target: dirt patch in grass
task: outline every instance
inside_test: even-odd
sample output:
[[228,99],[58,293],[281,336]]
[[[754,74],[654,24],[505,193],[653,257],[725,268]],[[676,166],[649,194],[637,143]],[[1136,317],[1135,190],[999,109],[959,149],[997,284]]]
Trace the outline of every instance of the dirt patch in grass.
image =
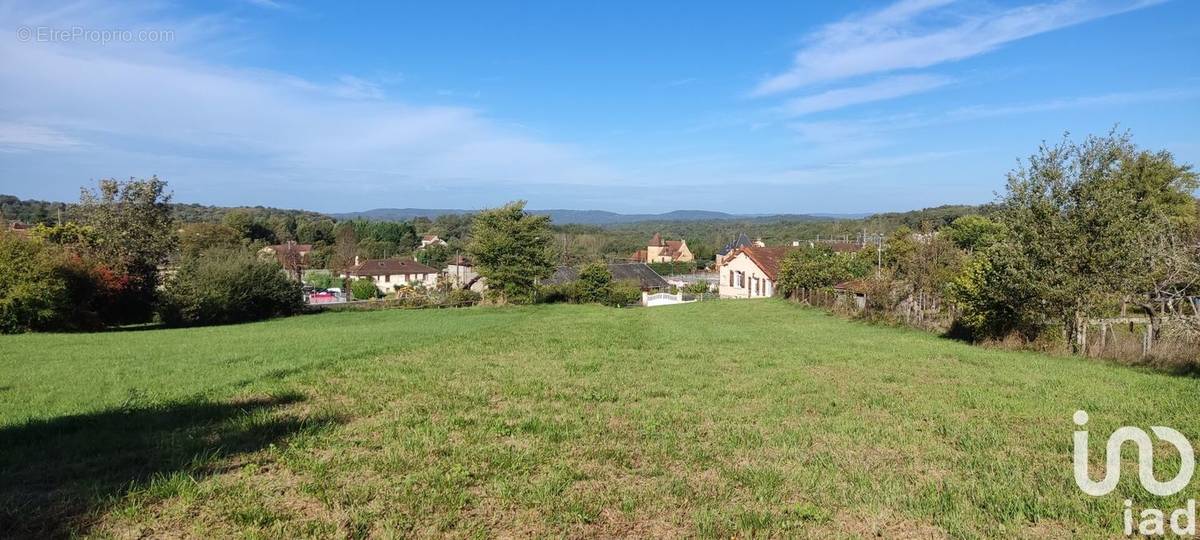
[[900,516],[891,511],[886,510],[880,512],[863,514],[843,511],[836,514],[830,526],[842,533],[862,538],[879,538],[901,540],[941,540],[950,538],[947,533],[935,525]]

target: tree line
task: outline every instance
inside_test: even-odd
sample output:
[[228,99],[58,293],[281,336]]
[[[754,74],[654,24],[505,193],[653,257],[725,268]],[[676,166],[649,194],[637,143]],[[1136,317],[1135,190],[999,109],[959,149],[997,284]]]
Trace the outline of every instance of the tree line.
[[1147,319],[1143,352],[1155,350],[1155,344],[1166,340],[1174,357],[1200,357],[1200,202],[1193,196],[1200,184],[1190,165],[1177,163],[1169,152],[1139,149],[1126,132],[1075,140],[1066,137],[1054,144],[1045,144],[1008,174],[1005,190],[985,214],[960,216],[947,223],[926,223],[894,229],[882,246],[853,257],[838,257],[822,247],[794,252],[781,264],[780,293],[802,300],[850,279],[877,314],[887,314],[919,326],[943,321],[976,340],[1017,340],[1025,343],[1058,342],[1073,353],[1084,353],[1089,345],[1089,331],[1098,321],[1139,314]]
[[[448,214],[432,219],[420,217],[408,221],[340,220],[316,212],[265,207],[220,207],[192,204],[168,203],[172,218],[182,230],[180,237],[182,251],[192,253],[217,245],[229,247],[237,244],[262,246],[290,242],[313,245],[315,250],[307,262],[311,268],[339,268],[351,248],[334,249],[341,223],[355,223],[355,253],[366,258],[382,258],[414,254],[424,263],[435,267],[455,255],[464,253],[475,214]],[[684,238],[701,266],[711,264],[718,249],[743,232],[774,246],[814,238],[854,239],[864,231],[882,235],[903,226],[915,229],[922,224],[945,225],[966,214],[991,215],[991,206],[948,205],[906,212],[878,214],[859,219],[779,217],[735,220],[653,221],[607,226],[547,223],[554,237],[552,247],[556,263],[575,266],[597,261],[625,260],[635,251],[643,248],[654,232],[662,233],[665,238]],[[26,200],[0,194],[0,217],[36,225],[76,221],[79,204]],[[436,234],[450,245],[414,253],[415,244],[423,234]],[[378,223],[396,223],[392,225],[367,225]],[[376,227],[393,230],[371,230]]]

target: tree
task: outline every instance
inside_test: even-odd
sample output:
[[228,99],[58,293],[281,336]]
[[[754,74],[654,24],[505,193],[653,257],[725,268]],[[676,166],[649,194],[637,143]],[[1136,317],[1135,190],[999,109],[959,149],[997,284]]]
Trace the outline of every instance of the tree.
[[1003,338],[1015,332],[1026,339],[1033,339],[1038,335],[1042,321],[1040,310],[1027,308],[1040,303],[1032,267],[1027,266],[1028,261],[1011,242],[996,243],[985,251],[977,252],[947,286],[947,296],[959,310],[958,322],[969,331],[974,339]]
[[602,263],[592,263],[585,266],[580,270],[578,279],[575,283],[577,300],[582,303],[603,303],[609,300],[611,294],[612,276],[606,264]]
[[830,287],[851,277],[841,256],[837,255],[828,245],[818,245],[811,248],[805,248],[789,252],[780,264],[777,290],[783,296],[807,301],[814,290]]
[[433,268],[439,269],[444,268],[452,255],[450,246],[435,244],[424,247],[416,251],[415,257],[417,261]]
[[288,276],[297,281],[301,280],[307,265],[307,253],[302,251],[299,244],[294,241],[289,240],[277,246],[274,254],[276,259]]
[[334,221],[327,219],[305,219],[298,224],[296,230],[297,239],[300,243],[315,244],[331,244],[335,241],[334,234]]
[[144,180],[117,181],[112,179],[100,180],[96,191],[82,189],[79,211],[82,225],[91,227],[95,232],[95,245],[92,251],[100,263],[128,279],[128,288],[122,300],[120,312],[111,314],[119,322],[140,322],[148,319],[152,312],[159,280],[159,266],[165,263],[175,248],[176,239],[166,182],[154,177]]
[[303,278],[306,284],[318,289],[328,289],[341,286],[341,278],[335,278],[331,272],[325,271],[315,271],[308,274]]
[[969,253],[987,248],[1003,237],[1003,226],[984,216],[972,214],[960,217],[954,220],[950,225],[943,229],[948,238],[959,248]]
[[327,266],[332,269],[339,270],[346,269],[353,265],[356,256],[358,252],[358,238],[354,225],[349,222],[338,223],[334,230],[335,240],[334,250]]
[[260,259],[255,253],[244,250],[214,249],[184,260],[176,273],[165,285],[160,314],[164,323],[184,326],[237,323],[293,314],[304,305],[299,283],[289,279],[276,261]]
[[223,224],[237,231],[239,237],[243,239],[244,243],[272,244],[277,241],[275,232],[260,218],[243,209],[237,209],[226,213],[222,220]]
[[472,223],[472,216],[468,214],[444,214],[436,217],[431,225],[432,231],[444,240],[449,241],[452,239],[464,239],[469,235]]
[[1176,165],[1168,152],[1152,153],[1138,150],[1126,134],[1111,133],[1105,137],[1090,137],[1078,144],[1065,138],[1056,146],[1042,146],[1037,153],[1010,174],[998,219],[1007,231],[1008,254],[1024,259],[1011,266],[1026,269],[1027,285],[1038,302],[1022,307],[1046,319],[1061,321],[1073,352],[1081,352],[1085,343],[1087,319],[1107,299],[1137,291],[1145,294],[1148,238],[1158,234],[1151,231],[1179,228],[1196,222],[1191,193],[1197,187],[1196,175],[1186,166]]
[[479,274],[487,279],[489,292],[503,301],[528,302],[532,300],[537,280],[551,275],[554,267],[554,259],[550,248],[551,232],[549,226],[550,217],[530,214],[524,210],[525,201],[518,201],[500,208],[483,211],[475,216],[472,228],[472,240],[468,247],[468,253],[476,265]]
[[238,231],[227,225],[211,223],[190,223],[183,226],[179,231],[178,238],[180,253],[185,258],[197,257],[202,252],[216,248],[224,248],[231,249],[241,246],[241,238]]
[[927,224],[920,236],[903,227],[895,231],[885,247],[886,256],[894,271],[894,277],[907,285],[911,293],[909,321],[922,323],[930,310],[939,310],[945,292],[944,286],[960,272],[962,261],[961,253],[945,235],[930,231]]

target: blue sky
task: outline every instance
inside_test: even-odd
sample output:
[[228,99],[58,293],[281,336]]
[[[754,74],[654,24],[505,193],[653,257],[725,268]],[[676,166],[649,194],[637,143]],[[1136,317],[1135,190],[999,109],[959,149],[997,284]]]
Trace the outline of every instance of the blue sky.
[[[1012,166],[1045,139],[1106,132],[1119,123],[1143,147],[1171,150],[1184,163],[1200,162],[1200,2],[1132,0],[793,2],[755,4],[623,2],[377,2],[308,3],[279,0],[180,3],[0,2],[0,192],[28,198],[75,200],[80,186],[99,178],[159,175],[170,182],[178,201],[226,205],[264,205],[340,211],[385,207],[480,208],[522,198],[535,208],[604,209],[628,213],[704,209],[743,213],[870,212],[992,201]],[[123,31],[105,43],[99,31]]]

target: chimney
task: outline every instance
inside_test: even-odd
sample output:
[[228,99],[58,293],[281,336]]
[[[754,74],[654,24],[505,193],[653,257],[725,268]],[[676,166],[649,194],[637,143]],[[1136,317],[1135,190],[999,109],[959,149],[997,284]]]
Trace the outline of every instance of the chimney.
[[360,264],[360,259],[358,255],[355,255],[354,258],[354,265],[356,266]]

